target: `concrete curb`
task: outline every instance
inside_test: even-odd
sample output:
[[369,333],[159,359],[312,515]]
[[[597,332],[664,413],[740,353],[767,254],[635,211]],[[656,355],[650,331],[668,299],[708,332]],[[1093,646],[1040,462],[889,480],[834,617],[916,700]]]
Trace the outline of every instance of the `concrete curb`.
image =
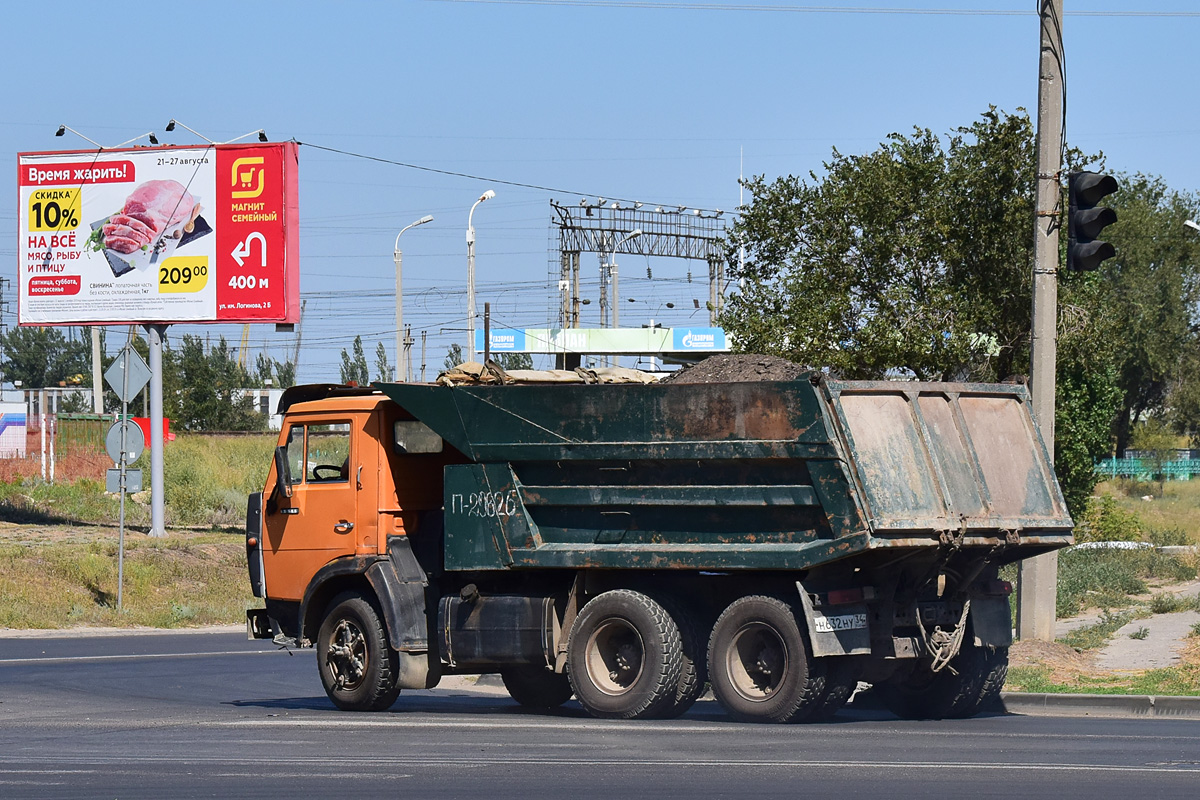
[[1044,694],[1011,692],[1001,694],[996,710],[1014,714],[1088,717],[1200,719],[1200,697],[1182,696],[1102,695],[1094,694]]

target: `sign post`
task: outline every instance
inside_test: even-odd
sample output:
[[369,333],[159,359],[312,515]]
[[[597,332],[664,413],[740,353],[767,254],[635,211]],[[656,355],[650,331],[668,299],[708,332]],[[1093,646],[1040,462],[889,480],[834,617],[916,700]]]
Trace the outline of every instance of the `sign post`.
[[[121,357],[115,361],[105,375],[107,381],[117,394],[122,403],[120,420],[112,426],[106,439],[106,450],[117,464],[119,501],[119,539],[117,612],[123,612],[123,573],[126,495],[128,487],[127,481],[128,475],[127,464],[140,456],[144,446],[144,439],[140,429],[131,424],[128,415],[128,401],[137,395],[145,385],[150,372],[145,364],[132,348],[132,327]],[[131,428],[137,432],[133,436],[135,443],[131,446]],[[140,489],[140,474],[138,482]]]

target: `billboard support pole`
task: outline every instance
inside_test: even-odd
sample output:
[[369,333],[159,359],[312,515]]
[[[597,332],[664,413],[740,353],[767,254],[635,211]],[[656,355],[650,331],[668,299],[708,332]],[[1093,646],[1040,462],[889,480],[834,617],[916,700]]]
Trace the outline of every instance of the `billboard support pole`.
[[167,326],[159,324],[149,324],[145,326],[149,336],[149,365],[151,373],[150,386],[150,436],[151,458],[151,528],[148,534],[152,537],[165,537],[163,448],[164,444],[163,419],[163,386],[162,382],[163,366],[162,352],[163,340]]
[[97,414],[103,414],[103,395],[101,345],[101,330],[99,326],[91,326],[92,367],[93,411]]

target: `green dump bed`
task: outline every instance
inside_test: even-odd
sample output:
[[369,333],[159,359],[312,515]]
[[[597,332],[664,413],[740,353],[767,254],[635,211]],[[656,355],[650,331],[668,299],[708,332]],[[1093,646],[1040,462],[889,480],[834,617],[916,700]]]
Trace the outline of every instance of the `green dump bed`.
[[445,561],[447,569],[563,568],[804,569],[845,558],[896,557],[898,548],[990,547],[1003,562],[1070,545],[1072,525],[1044,446],[1031,420],[1029,397],[1023,385],[832,381],[815,374],[796,381],[716,384],[440,386],[382,383],[378,388],[462,453],[469,462],[445,467]]

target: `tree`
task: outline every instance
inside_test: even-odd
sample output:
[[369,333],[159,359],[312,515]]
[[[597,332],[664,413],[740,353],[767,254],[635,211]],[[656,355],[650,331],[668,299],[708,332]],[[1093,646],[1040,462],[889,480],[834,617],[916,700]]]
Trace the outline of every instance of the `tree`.
[[259,388],[266,386],[269,379],[273,388],[281,388],[285,389],[295,385],[295,365],[289,361],[281,362],[260,352],[256,357],[254,377],[256,381],[253,385]]
[[876,152],[848,157],[835,150],[824,177],[806,182],[791,175],[768,184],[761,176],[746,182],[753,198],[730,237],[731,248],[746,243],[745,288],[731,299],[723,322],[743,349],[777,354],[799,362],[827,366],[850,378],[881,378],[895,369],[922,379],[992,376],[1022,363],[1028,344],[1034,155],[1030,122],[1025,115],[1006,115],[991,108],[976,124],[957,129],[945,146],[931,130],[918,128],[910,135],[892,134]]
[[370,382],[368,366],[362,342],[361,336],[356,336],[352,345],[353,357],[344,348],[341,352],[341,382],[345,384],[353,383],[359,386],[369,386]]
[[521,353],[492,353],[491,358],[501,369],[506,370],[532,369],[533,365],[531,354]]
[[1151,417],[1142,421],[1134,428],[1131,438],[1132,445],[1146,465],[1150,467],[1151,480],[1158,482],[1158,497],[1163,495],[1166,476],[1165,465],[1174,458],[1178,446],[1177,437],[1161,418]]
[[0,336],[0,351],[4,355],[0,363],[5,380],[11,382],[20,381],[26,390],[53,386],[78,374],[91,375],[91,354],[90,337],[68,338],[59,327],[16,327]]
[[447,354],[444,360],[444,369],[448,370],[452,369],[465,361],[461,345],[453,343],[449,346]]
[[[772,353],[797,362],[829,368],[847,378],[911,377],[929,380],[1002,380],[1029,364],[1036,158],[1032,127],[1025,112],[1010,115],[991,108],[970,126],[960,127],[943,139],[927,129],[892,135],[875,151],[850,157],[835,150],[823,176],[779,178],[769,183],[761,175],[744,183],[753,197],[727,239],[731,254],[744,244],[747,261],[738,275],[742,288],[731,297],[721,321],[740,351]],[[1060,284],[1060,301],[1056,461],[1072,510],[1079,510],[1095,483],[1093,460],[1108,451],[1110,423],[1116,410],[1117,354],[1103,338],[1118,330],[1107,311],[1106,287],[1091,276],[1064,275]],[[1071,149],[1067,162],[1078,167],[1095,160]]]
[[[532,369],[533,363],[531,355],[524,353],[493,353],[489,356],[493,362],[503,370]],[[465,361],[461,345],[454,343],[449,346],[447,354],[444,360],[444,369],[448,370],[457,366]]]
[[387,350],[381,340],[377,345],[375,357],[377,380],[384,382],[388,382],[394,380],[393,369],[389,363]]
[[164,415],[175,420],[175,426],[189,431],[210,430],[266,430],[267,419],[254,409],[252,399],[247,395],[239,395],[237,391],[252,386],[252,377],[237,363],[236,354],[222,336],[217,345],[206,352],[204,340],[197,336],[185,334],[178,349],[172,348],[164,351]]
[[1105,230],[1105,237],[1116,246],[1117,255],[1102,264],[1097,276],[1106,286],[1104,309],[1118,335],[1114,341],[1121,393],[1120,409],[1112,424],[1118,453],[1128,447],[1134,426],[1151,415],[1160,415],[1179,432],[1194,435],[1200,428],[1200,375],[1194,370],[1200,351],[1200,239],[1183,225],[1185,220],[1200,216],[1200,202],[1195,195],[1171,191],[1160,178],[1136,174],[1118,176],[1121,188],[1107,203],[1118,212],[1118,222]]
[[283,389],[289,388],[296,385],[297,380],[295,363],[291,361],[285,361],[283,362],[275,361],[275,373],[276,387]]

